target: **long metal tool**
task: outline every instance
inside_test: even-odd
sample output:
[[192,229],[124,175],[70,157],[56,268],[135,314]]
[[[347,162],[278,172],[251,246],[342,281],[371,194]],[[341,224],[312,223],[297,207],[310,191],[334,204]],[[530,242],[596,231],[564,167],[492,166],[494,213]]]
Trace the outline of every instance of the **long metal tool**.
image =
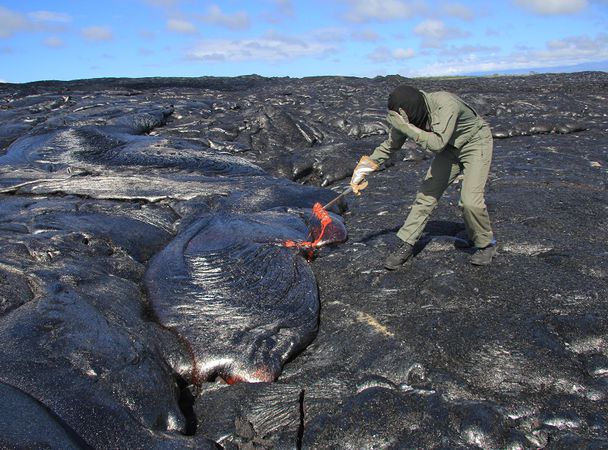
[[332,206],[344,196],[349,193],[352,192],[352,187],[350,186],[342,192],[336,197],[328,203],[322,207],[326,210]]

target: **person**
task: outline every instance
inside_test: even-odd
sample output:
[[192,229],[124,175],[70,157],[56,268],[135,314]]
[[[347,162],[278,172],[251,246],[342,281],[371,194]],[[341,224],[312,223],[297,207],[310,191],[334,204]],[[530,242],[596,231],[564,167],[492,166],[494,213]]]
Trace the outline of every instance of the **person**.
[[485,187],[489,172],[493,148],[492,134],[488,124],[479,116],[477,112],[456,95],[444,91],[427,93],[408,85],[400,85],[391,92],[388,99],[388,121],[390,129],[388,138],[375,149],[371,155],[361,157],[349,182],[356,195],[368,185],[366,177],[387,160],[392,152],[402,147],[408,137],[423,148],[436,154],[417,194],[409,215],[397,234],[401,244],[389,253],[384,263],[386,269],[395,270],[412,257],[414,248],[442,194],[459,174],[463,175],[459,205],[462,209],[468,241],[456,240],[457,247],[476,247],[470,261],[474,265],[489,265],[496,253],[496,245],[484,197]]

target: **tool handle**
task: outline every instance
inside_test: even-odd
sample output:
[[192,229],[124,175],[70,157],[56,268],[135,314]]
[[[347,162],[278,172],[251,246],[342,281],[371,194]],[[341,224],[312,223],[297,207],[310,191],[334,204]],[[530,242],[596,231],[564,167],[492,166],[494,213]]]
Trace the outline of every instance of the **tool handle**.
[[332,206],[339,200],[344,196],[349,193],[352,192],[352,187],[350,186],[348,186],[345,190],[332,200],[323,207],[323,209],[326,209]]

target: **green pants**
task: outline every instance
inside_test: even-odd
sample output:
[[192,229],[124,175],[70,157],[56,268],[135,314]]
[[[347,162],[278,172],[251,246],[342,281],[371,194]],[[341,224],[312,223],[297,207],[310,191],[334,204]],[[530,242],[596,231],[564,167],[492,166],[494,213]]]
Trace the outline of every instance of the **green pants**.
[[463,212],[465,226],[470,240],[479,248],[485,247],[494,242],[494,238],[484,198],[484,191],[489,172],[492,157],[493,143],[490,128],[484,125],[471,140],[459,150],[454,147],[449,146],[435,156],[427,173],[410,212],[405,222],[397,234],[400,239],[414,245],[421,235],[428,220],[443,193],[459,174],[463,174],[459,205]]

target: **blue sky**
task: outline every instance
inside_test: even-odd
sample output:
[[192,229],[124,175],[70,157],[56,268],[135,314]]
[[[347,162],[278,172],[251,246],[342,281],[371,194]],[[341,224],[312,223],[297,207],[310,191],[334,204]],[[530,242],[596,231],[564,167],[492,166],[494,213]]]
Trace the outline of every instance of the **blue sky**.
[[63,80],[104,77],[191,76],[234,76],[251,74],[300,77],[319,75],[337,75],[371,77],[378,75],[430,76],[541,71],[608,70],[608,0],[534,0],[456,1],[404,0],[255,0],[251,1],[157,0],[100,0],[12,1],[0,0],[0,81],[15,82],[55,79]]

